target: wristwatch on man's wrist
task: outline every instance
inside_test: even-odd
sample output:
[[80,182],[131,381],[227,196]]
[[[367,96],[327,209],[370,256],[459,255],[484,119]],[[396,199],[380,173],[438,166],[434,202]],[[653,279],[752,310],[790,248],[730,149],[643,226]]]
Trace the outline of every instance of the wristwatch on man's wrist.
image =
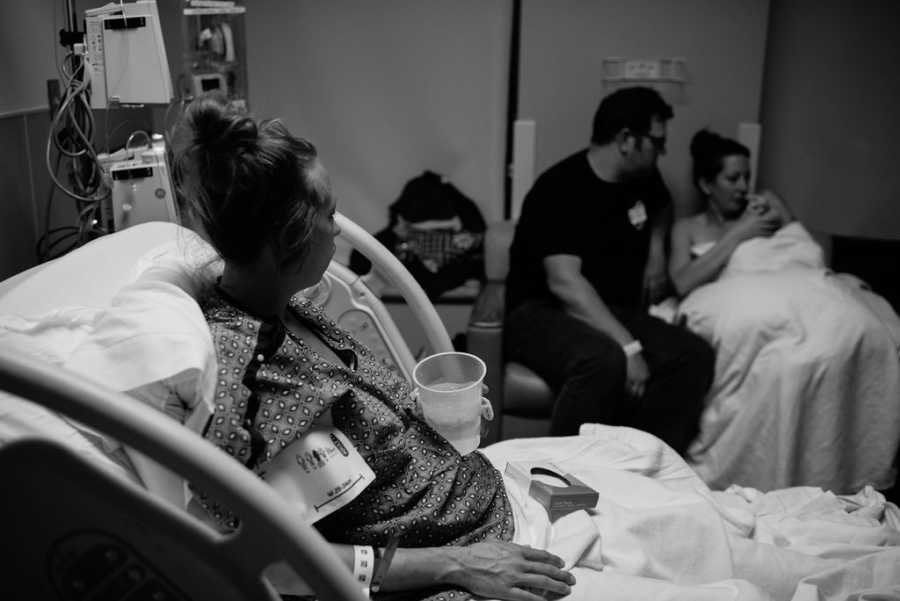
[[626,344],[622,345],[622,348],[627,358],[629,358],[636,355],[641,353],[643,349],[641,342],[636,339]]

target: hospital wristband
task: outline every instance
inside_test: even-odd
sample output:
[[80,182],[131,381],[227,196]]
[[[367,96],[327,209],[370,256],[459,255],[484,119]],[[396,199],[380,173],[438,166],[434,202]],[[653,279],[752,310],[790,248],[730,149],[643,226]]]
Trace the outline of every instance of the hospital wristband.
[[361,585],[364,594],[368,596],[371,582],[373,577],[375,560],[373,547],[369,546],[364,546],[354,545],[353,576],[357,583]]
[[622,346],[623,350],[627,358],[637,355],[641,353],[643,349],[642,345],[640,341],[636,339]]

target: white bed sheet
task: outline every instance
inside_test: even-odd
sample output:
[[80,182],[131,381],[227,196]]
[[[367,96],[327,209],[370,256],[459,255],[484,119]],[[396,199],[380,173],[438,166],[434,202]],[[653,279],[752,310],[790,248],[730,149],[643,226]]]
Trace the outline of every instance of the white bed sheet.
[[[508,461],[550,460],[598,490],[601,496],[596,511],[572,514],[551,525],[544,509],[510,478],[505,479],[516,518],[516,542],[553,550],[565,558],[574,547],[573,572],[578,580],[571,600],[716,599],[778,599],[800,601],[815,599],[900,599],[900,510],[870,488],[853,497],[838,497],[815,488],[794,488],[766,494],[746,488],[713,493],[681,457],[656,437],[637,430],[593,424],[584,426],[580,437],[505,440],[482,451],[501,472]],[[583,537],[567,538],[578,527],[582,533],[593,528],[597,538],[585,547]]]

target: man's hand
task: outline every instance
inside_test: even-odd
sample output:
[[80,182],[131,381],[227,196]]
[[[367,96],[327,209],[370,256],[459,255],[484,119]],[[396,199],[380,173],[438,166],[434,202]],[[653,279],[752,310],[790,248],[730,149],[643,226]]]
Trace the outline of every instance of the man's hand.
[[636,399],[643,397],[646,387],[646,383],[650,376],[649,369],[641,353],[638,353],[627,357],[625,390],[627,394]]
[[449,564],[446,580],[481,597],[514,601],[544,601],[545,595],[560,596],[568,595],[575,580],[570,573],[562,570],[564,563],[562,559],[548,552],[512,543],[498,542],[483,542],[456,549]]

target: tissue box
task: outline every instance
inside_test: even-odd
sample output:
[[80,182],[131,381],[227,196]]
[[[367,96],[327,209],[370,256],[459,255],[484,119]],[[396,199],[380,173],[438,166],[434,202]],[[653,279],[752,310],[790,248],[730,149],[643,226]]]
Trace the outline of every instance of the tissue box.
[[[570,474],[565,473],[553,463],[544,461],[538,462],[507,462],[505,473],[528,491],[529,495],[540,503],[547,511],[551,521],[577,510],[594,508],[599,498],[599,493]],[[545,475],[562,481],[561,485],[553,485],[535,478],[540,475]]]

